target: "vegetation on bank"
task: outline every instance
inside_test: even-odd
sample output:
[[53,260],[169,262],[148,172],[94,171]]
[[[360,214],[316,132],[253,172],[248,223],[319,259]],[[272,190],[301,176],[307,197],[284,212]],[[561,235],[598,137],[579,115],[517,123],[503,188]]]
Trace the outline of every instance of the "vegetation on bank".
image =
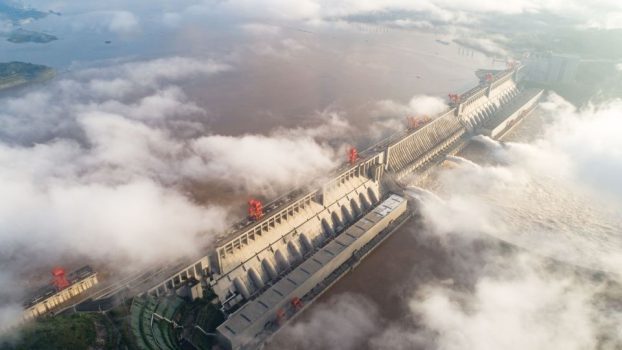
[[55,76],[55,72],[52,68],[45,66],[22,62],[10,62],[6,63],[0,63],[0,90],[11,88],[33,82],[38,82],[50,79]]
[[[104,313],[80,313],[45,317],[32,322],[27,325],[9,339],[0,340],[0,350],[33,350],[37,349],[54,350],[118,350],[142,350],[131,323],[132,317],[131,310],[132,298]],[[171,330],[175,336],[171,338],[179,341],[172,347],[184,350],[211,349],[215,344],[215,337],[206,335],[194,326],[198,325],[204,331],[208,333],[216,333],[216,327],[224,322],[224,316],[220,310],[219,305],[212,290],[208,290],[202,299],[183,303],[175,312],[175,319],[184,329]],[[164,323],[161,327],[168,327]],[[151,348],[148,343],[146,348]]]
[[37,43],[46,43],[59,39],[55,36],[50,34],[22,29],[21,28],[13,31],[8,35],[7,41],[14,43],[26,43],[30,42]]
[[10,340],[0,345],[0,350],[28,350],[37,349],[60,350],[73,349],[77,350],[84,349],[86,350],[95,345],[96,341],[96,320],[102,316],[91,314],[74,314],[74,315],[43,318],[36,321],[26,326],[15,339]]

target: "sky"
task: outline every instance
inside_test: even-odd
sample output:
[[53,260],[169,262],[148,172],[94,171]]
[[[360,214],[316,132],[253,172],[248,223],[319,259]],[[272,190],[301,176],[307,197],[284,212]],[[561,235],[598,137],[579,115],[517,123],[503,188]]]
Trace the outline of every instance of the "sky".
[[[60,40],[45,45],[0,43],[0,60],[29,60],[58,68],[55,80],[0,95],[0,195],[5,199],[0,206],[0,324],[15,319],[25,288],[37,285],[30,280],[14,285],[19,276],[47,276],[50,266],[86,260],[121,273],[184,255],[196,255],[243,215],[240,205],[251,195],[270,199],[290,189],[318,181],[343,162],[350,145],[366,145],[404,127],[404,115],[438,114],[447,108],[444,96],[451,90],[469,88],[477,82],[472,71],[483,66],[501,67],[512,52],[508,41],[513,32],[610,31],[622,28],[622,6],[616,1],[430,1],[279,0],[86,2],[85,1],[27,1],[33,8],[62,12],[39,20],[15,22],[0,16],[0,34],[21,27],[58,34]],[[532,142],[500,144],[483,138],[478,140],[490,153],[492,164],[475,164],[455,158],[453,166],[440,172],[435,194],[421,197],[427,235],[417,239],[440,242],[443,253],[467,250],[466,256],[445,262],[450,266],[469,265],[474,259],[471,244],[490,236],[559,260],[605,271],[619,281],[620,218],[615,211],[622,207],[620,126],[621,102],[615,99],[576,107],[557,94],[550,94],[541,109],[549,126]],[[319,304],[304,321],[293,324],[283,333],[298,348],[355,349],[362,345],[373,348],[508,349],[615,349],[622,341],[614,326],[621,320],[620,310],[604,311],[601,302],[604,286],[580,274],[576,276],[563,269],[547,269],[542,261],[523,251],[508,253],[493,246],[481,257],[488,269],[473,268],[468,289],[455,284],[400,281],[413,289],[401,298],[408,317],[406,323],[378,322],[380,306],[360,295],[345,294]],[[575,222],[550,205],[542,218],[525,208],[537,207],[533,193],[552,195],[544,198],[582,215]],[[468,57],[434,41],[439,38],[468,40],[479,51]],[[587,230],[585,241],[575,237],[586,221],[600,226],[602,230]],[[507,29],[494,21],[503,18]],[[550,194],[559,188],[564,196]]]

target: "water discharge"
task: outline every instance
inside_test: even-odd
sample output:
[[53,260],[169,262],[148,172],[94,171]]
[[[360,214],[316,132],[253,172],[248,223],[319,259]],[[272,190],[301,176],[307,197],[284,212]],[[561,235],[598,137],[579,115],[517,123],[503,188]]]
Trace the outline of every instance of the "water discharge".
[[519,191],[505,191],[501,193],[482,193],[482,198],[488,201],[495,210],[495,214],[511,229],[495,231],[497,237],[537,253],[580,266],[611,272],[617,274],[621,273],[620,263],[622,259],[622,215],[608,207],[605,203],[553,180],[541,177],[534,177]]
[[[458,199],[480,205],[484,203],[488,209],[484,215],[490,215],[489,219],[496,224],[495,229],[486,233],[535,253],[568,263],[622,276],[622,213],[615,209],[619,206],[580,186],[576,182],[551,175],[540,166],[532,166],[533,159],[520,159],[526,156],[544,152],[535,145],[516,142],[525,139],[535,131],[521,125],[511,137],[511,142],[503,143],[481,135],[472,138],[475,142],[462,153],[477,159],[504,158],[503,162],[492,165],[480,165],[461,157],[446,157],[455,167],[439,170],[436,176],[429,176],[420,185],[439,194],[430,205],[437,205],[439,197],[446,201]],[[431,196],[416,196],[425,205]],[[483,177],[487,180],[485,186],[480,186]],[[499,176],[500,171],[504,171],[505,176]],[[533,148],[532,152],[524,152],[529,148]]]
[[450,155],[446,157],[446,160],[450,161],[455,164],[460,165],[468,166],[476,168],[480,168],[480,165],[468,159],[458,156],[454,156]]
[[408,196],[424,202],[428,201],[443,202],[443,199],[433,192],[418,186],[412,185],[408,185],[405,190],[405,194]]
[[482,135],[477,135],[472,138],[472,140],[480,143],[491,148],[492,149],[498,149],[502,147],[502,143],[498,141],[493,139],[488,136]]

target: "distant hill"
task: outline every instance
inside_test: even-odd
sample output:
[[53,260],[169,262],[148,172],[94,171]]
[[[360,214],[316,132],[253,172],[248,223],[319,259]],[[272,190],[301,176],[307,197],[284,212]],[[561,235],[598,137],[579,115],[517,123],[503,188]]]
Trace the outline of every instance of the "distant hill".
[[34,82],[38,82],[50,79],[54,77],[55,71],[50,67],[28,63],[20,62],[11,62],[7,63],[0,63],[0,90],[2,90]]
[[5,18],[15,23],[18,23],[30,19],[34,20],[44,18],[49,14],[47,12],[43,12],[32,8],[26,8],[12,1],[0,0],[0,18]]
[[53,35],[35,31],[25,30],[20,28],[15,30],[10,33],[7,40],[13,43],[24,43],[28,42],[41,43],[46,43],[59,39]]

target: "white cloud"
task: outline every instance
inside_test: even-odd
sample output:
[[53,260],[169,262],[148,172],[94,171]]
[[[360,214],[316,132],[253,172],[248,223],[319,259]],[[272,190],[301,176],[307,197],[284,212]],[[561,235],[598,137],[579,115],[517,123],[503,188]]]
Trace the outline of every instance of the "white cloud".
[[304,185],[338,164],[335,152],[329,147],[324,146],[309,137],[295,137],[248,135],[237,137],[215,135],[199,138],[192,143],[192,150],[197,155],[196,162],[191,162],[189,168],[183,169],[199,178],[225,179],[240,188],[268,193],[275,194],[290,186],[299,186]]
[[[179,88],[174,86],[161,89],[150,95],[146,96],[131,104],[122,103],[117,100],[107,100],[98,106],[102,111],[117,113],[132,119],[155,120],[196,115],[204,115],[205,111],[192,102],[188,101],[183,91]],[[101,86],[107,84],[105,83],[98,86],[100,88],[93,91],[104,96],[108,92],[101,89]],[[124,86],[120,86],[121,91]],[[118,85],[113,83],[112,86]]]
[[10,32],[13,28],[13,23],[12,25],[11,21],[0,18],[0,33],[6,33]]
[[306,48],[303,44],[291,38],[287,38],[272,42],[261,42],[255,43],[250,45],[250,49],[254,54],[263,56],[267,56],[279,59],[289,59],[296,53]]
[[279,348],[324,349],[344,350],[359,349],[365,344],[370,333],[374,332],[377,327],[377,311],[374,305],[365,299],[354,295],[345,294],[334,298],[326,303],[313,308],[309,320],[288,324],[278,337],[284,344],[274,344]]
[[422,95],[416,95],[411,98],[407,104],[403,104],[392,100],[382,100],[377,103],[375,113],[376,114],[386,117],[390,117],[405,118],[409,116],[421,116],[426,115],[432,118],[449,109],[449,107],[444,100],[436,96]]
[[137,62],[130,62],[105,69],[98,68],[94,69],[87,69],[77,73],[77,78],[90,80],[97,79],[111,80],[111,76],[116,77],[111,81],[116,81],[116,79],[125,79],[130,82],[135,86],[142,87],[149,87],[160,86],[160,84],[173,82],[199,75],[206,76],[223,72],[232,68],[229,65],[209,59],[202,59],[183,57],[169,57]]
[[108,28],[111,31],[121,35],[130,34],[136,32],[140,29],[139,19],[132,13],[127,11],[117,11],[112,13]]
[[[475,280],[472,287],[450,284],[411,282],[417,286],[408,304],[419,327],[414,329],[394,324],[371,338],[370,343],[379,348],[502,349],[578,349],[595,348],[614,349],[622,345],[622,338],[617,325],[622,319],[622,311],[608,295],[621,292],[617,282],[622,274],[618,264],[622,261],[620,215],[622,203],[618,184],[611,180],[622,176],[619,138],[615,132],[622,106],[616,101],[578,110],[555,94],[551,95],[539,112],[551,122],[543,136],[530,145],[510,142],[502,144],[480,137],[482,143],[488,144],[497,165],[478,165],[460,158],[449,158],[436,181],[424,180],[439,193],[440,197],[415,188],[410,192],[420,200],[423,219],[428,231],[416,230],[420,240],[438,240],[448,259],[444,265],[465,270]],[[514,250],[491,248],[473,250],[473,246],[481,247],[482,232],[516,244],[529,252],[518,253]],[[607,271],[608,284],[572,267],[576,265]],[[482,261],[485,268],[478,270],[474,257]],[[571,264],[552,263],[541,255]]]
[[18,98],[8,98],[1,100],[0,119],[0,135],[6,140],[18,140],[22,142],[43,142],[54,137],[71,135],[75,136],[80,133],[77,121],[83,114],[92,111],[120,114],[127,118],[149,121],[152,125],[166,122],[169,126],[183,129],[176,132],[191,132],[202,131],[202,126],[192,122],[206,113],[187,99],[183,91],[174,84],[186,78],[200,79],[231,69],[229,65],[224,64],[208,59],[203,60],[180,57],[172,57],[139,62],[130,62],[105,68],[87,69],[66,77],[46,89],[36,89]]
[[[622,11],[618,3],[614,1],[599,1],[595,3],[586,3],[578,1],[569,1],[549,0],[545,1],[523,0],[513,0],[502,2],[491,0],[481,0],[466,2],[461,2],[442,0],[409,1],[405,0],[369,1],[340,0],[327,3],[316,0],[306,0],[294,2],[279,0],[262,1],[252,0],[231,0],[221,4],[221,8],[231,14],[253,19],[296,20],[305,20],[311,23],[357,15],[370,15],[388,13],[412,12],[425,15],[429,21],[451,24],[470,24],[475,23],[484,15],[506,14],[513,15],[528,13],[552,13],[575,19],[579,23],[587,23],[590,27],[609,28],[619,28]],[[212,9],[213,3],[206,2],[205,8]],[[426,22],[413,22],[419,27]],[[401,25],[410,24],[402,21]]]
[[[232,11],[235,14],[244,16],[250,18],[272,18],[281,20],[286,19],[311,19],[317,17],[322,6],[316,0],[303,0],[294,2],[283,0],[268,0],[264,1],[248,0],[237,0],[220,3],[220,5],[228,11]],[[209,3],[207,6],[211,6]]]
[[413,266],[413,270],[426,269],[425,265],[442,262],[444,273],[468,281],[466,286],[452,281],[441,282],[414,274],[412,280],[400,281],[402,286],[412,286],[410,292],[403,301],[407,316],[389,323],[376,312],[380,306],[360,297],[354,299],[348,294],[335,297],[326,303],[313,306],[306,318],[285,327],[272,343],[270,348],[335,348],[342,349],[365,348],[393,350],[400,349],[528,349],[615,349],[622,344],[622,336],[618,331],[618,325],[622,318],[622,310],[616,305],[615,296],[621,290],[619,285],[605,283],[586,274],[571,272],[570,267],[554,266],[537,256],[487,244],[482,239],[475,244],[466,244],[459,231],[449,240],[443,240],[440,247],[428,236],[420,236],[422,228],[417,228],[418,241],[425,246],[429,239],[431,246],[425,257],[416,259],[423,267]]
[[554,124],[548,129],[543,139],[537,146],[548,150],[554,154],[560,154],[572,163],[575,181],[582,185],[586,185],[598,191],[602,195],[612,194],[622,203],[622,184],[617,180],[622,174],[622,140],[616,131],[622,129],[622,120],[618,117],[622,111],[622,102],[618,100],[598,106],[590,106],[578,111],[568,106],[566,102],[560,100],[560,97],[553,95],[547,107],[550,114],[554,119]]
[[173,28],[177,27],[182,23],[183,19],[182,15],[178,13],[172,12],[167,12],[162,15],[162,22],[167,26]]
[[437,335],[436,342],[438,348],[450,350],[467,348],[476,349],[586,349],[597,348],[603,335],[611,337],[611,344],[620,344],[621,338],[615,334],[615,327],[611,327],[610,322],[619,321],[619,315],[605,313],[605,306],[599,306],[597,299],[602,287],[597,284],[587,283],[553,273],[543,272],[542,266],[534,265],[533,257],[525,256],[508,257],[513,263],[514,272],[505,276],[485,276],[480,278],[476,284],[473,292],[457,291],[444,286],[429,286],[422,289],[410,303],[414,315],[421,318],[426,330]]
[[428,115],[433,117],[447,110],[448,106],[443,99],[436,97],[424,95],[417,95],[412,98],[409,102],[409,106],[412,112],[417,115]]
[[422,95],[415,95],[405,104],[391,100],[381,100],[376,103],[372,113],[376,118],[369,128],[369,133],[373,139],[378,139],[388,136],[386,132],[399,132],[405,130],[408,125],[407,118],[412,117],[422,118],[426,117],[433,118],[438,116],[443,112],[449,109],[449,107],[444,100],[436,96]]
[[[483,37],[472,32],[468,32],[460,36],[456,41],[459,44],[482,52],[494,56],[507,56],[508,52],[499,44],[499,36],[496,36],[496,41],[488,37]],[[477,35],[477,37],[473,36]]]
[[[425,200],[422,209],[425,219],[434,231],[442,234],[484,232],[541,254],[578,265],[622,275],[618,262],[622,256],[621,238],[615,233],[622,229],[622,188],[617,180],[622,176],[622,159],[620,139],[617,134],[622,105],[617,101],[578,110],[556,95],[551,95],[540,110],[551,123],[545,130],[543,136],[530,144],[507,142],[502,145],[481,136],[477,139],[488,144],[497,165],[473,165],[451,159],[449,167],[442,172],[435,186],[443,199]],[[461,218],[449,221],[445,218]]]
[[[214,233],[222,232],[230,221],[228,210],[218,206],[197,204],[190,198],[185,185],[193,181],[214,182],[248,193],[273,195],[321,176],[346,158],[340,141],[349,129],[348,123],[336,114],[326,113],[316,127],[288,129],[279,128],[266,135],[225,136],[207,133],[206,112],[191,101],[176,83],[189,77],[200,79],[230,68],[214,61],[174,57],[150,61],[126,63],[106,68],[80,71],[18,97],[3,97],[0,101],[0,194],[5,200],[0,203],[0,247],[4,271],[14,278],[25,270],[46,268],[52,264],[62,264],[66,257],[100,262],[110,269],[138,268],[195,253],[210,243]],[[9,312],[16,297],[4,288],[0,291],[0,304]]]
[[258,36],[273,36],[281,33],[281,29],[279,26],[263,24],[264,23],[246,23],[241,26],[244,31],[250,34]]

